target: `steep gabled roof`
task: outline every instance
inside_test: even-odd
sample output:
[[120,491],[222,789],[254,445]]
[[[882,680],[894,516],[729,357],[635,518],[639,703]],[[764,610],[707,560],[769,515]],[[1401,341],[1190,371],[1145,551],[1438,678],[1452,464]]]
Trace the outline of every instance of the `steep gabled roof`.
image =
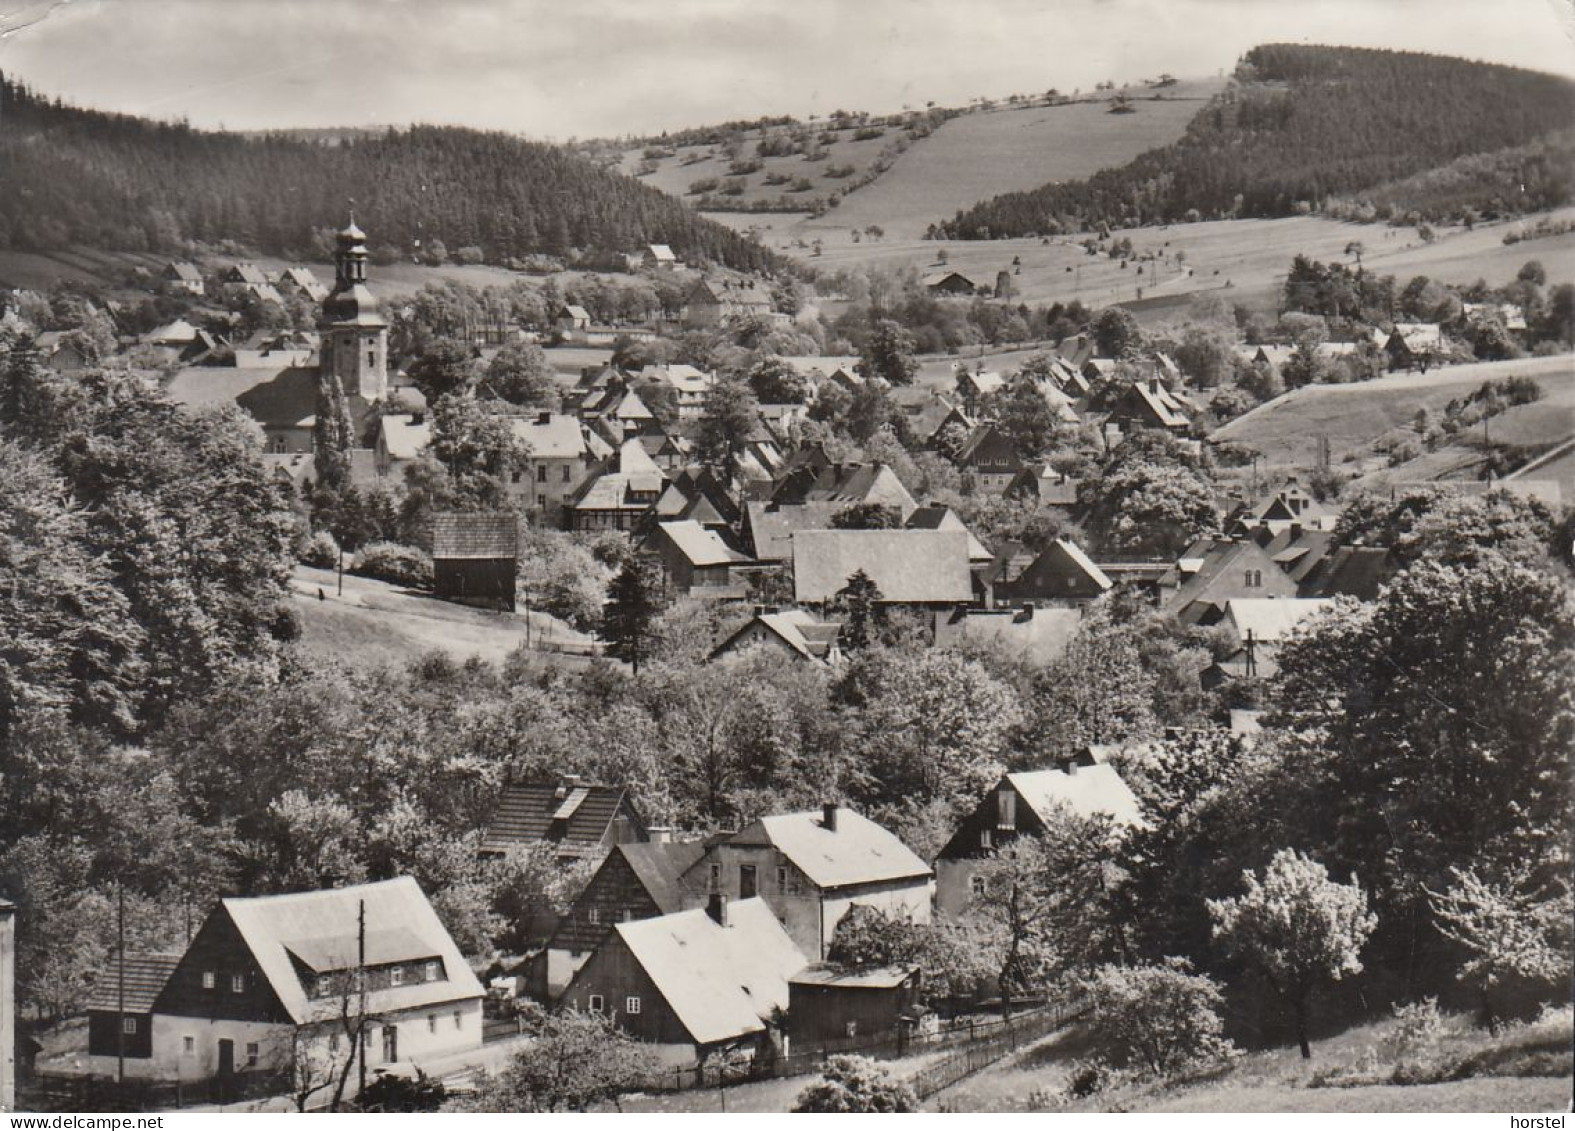
[[747,556],[730,548],[717,533],[692,520],[659,522],[658,528],[688,561],[694,567],[740,564],[750,560]]
[[573,416],[555,413],[541,413],[534,416],[512,418],[510,422],[514,435],[527,443],[532,458],[579,458],[587,453],[585,438],[579,421]]
[[743,828],[723,843],[772,844],[818,887],[824,890],[904,880],[927,880],[932,874],[931,868],[889,830],[846,807],[838,807],[834,830],[826,827],[823,809],[761,817]]
[[959,530],[968,533],[970,561],[976,564],[988,563],[994,559],[994,554],[971,531],[963,521],[950,507],[934,503],[917,508],[908,518],[904,526],[909,529],[948,530]]
[[[262,897],[225,899],[220,902],[286,1012],[298,1024],[337,1016],[341,1004],[337,998],[311,999],[296,964],[303,961],[316,974],[355,969],[358,959],[358,916],[364,906],[367,939],[379,938],[378,958],[383,962],[440,960],[445,978],[369,991],[367,1011],[387,1012],[484,996],[484,990],[413,877],[401,878],[334,889]],[[301,951],[313,955],[309,963],[302,958]],[[324,963],[326,970],[311,963]]]
[[782,505],[750,500],[746,505],[746,522],[748,534],[756,559],[760,561],[790,561],[793,555],[792,546],[794,536],[801,531],[831,529],[831,518],[844,508],[844,504],[825,502]]
[[1232,630],[1238,639],[1245,640],[1250,630],[1255,641],[1272,643],[1281,641],[1310,617],[1333,605],[1332,599],[1308,598],[1233,598],[1225,602],[1223,623]]
[[[156,1000],[181,960],[180,954],[148,954],[128,953],[125,957],[124,1010],[129,1013],[147,1013],[152,1011]],[[120,987],[121,962],[112,954],[105,969],[96,979],[84,1007],[88,1011],[117,1011],[121,1008]]]
[[709,657],[713,659],[730,651],[737,640],[753,627],[759,625],[779,638],[798,655],[806,659],[818,662],[826,661],[840,634],[842,624],[833,622],[820,622],[810,613],[795,609],[772,613],[759,613],[715,648]]
[[721,926],[699,909],[617,924],[616,933],[697,1045],[711,1045],[762,1032],[774,1011],[788,1008],[788,978],[804,967],[807,962],[764,901],[757,898],[733,902],[727,906],[728,927]]
[[683,909],[684,895],[681,878],[705,853],[704,841],[656,842],[619,844],[613,852],[622,855],[661,913],[670,914]]
[[515,783],[507,787],[489,826],[482,847],[483,851],[505,851],[510,845],[546,841],[558,844],[566,851],[591,848],[601,843],[625,806],[632,808],[622,787],[568,782],[559,783]]
[[804,530],[793,537],[795,599],[803,604],[831,601],[854,573],[863,570],[875,583],[887,603],[966,603],[972,599],[968,533],[964,531],[928,530]]
[[433,519],[432,554],[433,560],[489,560],[517,558],[519,542],[519,517],[513,513],[476,513],[449,512],[434,514]]
[[1017,793],[1042,819],[1051,813],[1057,804],[1065,804],[1076,814],[1086,817],[1104,813],[1120,823],[1139,824],[1143,821],[1137,799],[1115,768],[1104,762],[1094,765],[1074,767],[1071,772],[1061,769],[1007,773],[1005,779]]

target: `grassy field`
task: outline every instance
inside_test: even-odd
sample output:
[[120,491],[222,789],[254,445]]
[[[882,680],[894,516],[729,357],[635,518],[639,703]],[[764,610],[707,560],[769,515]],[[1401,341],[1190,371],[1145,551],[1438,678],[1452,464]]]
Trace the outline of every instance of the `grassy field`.
[[1575,381],[1571,380],[1572,358],[1567,356],[1435,368],[1426,374],[1400,373],[1359,384],[1305,386],[1270,401],[1215,431],[1213,439],[1242,444],[1261,452],[1268,468],[1308,468],[1315,464],[1319,437],[1328,437],[1333,467],[1366,472],[1374,441],[1390,429],[1409,424],[1421,407],[1438,417],[1449,400],[1467,395],[1487,380],[1521,375],[1535,378],[1544,390],[1544,400],[1492,419],[1488,429],[1495,439],[1510,443],[1510,435],[1541,436],[1550,444],[1575,432]]
[[[526,614],[495,613],[447,603],[390,584],[346,575],[343,595],[338,594],[335,572],[300,566],[291,581],[302,623],[301,647],[310,655],[367,670],[383,667],[406,667],[433,650],[445,652],[458,662],[473,656],[498,664],[526,643]],[[548,615],[533,611],[530,615],[533,644],[546,638],[573,647],[585,647],[586,638]],[[589,662],[584,656],[537,651],[535,655],[546,663],[580,665]]]
[[1445,1034],[1427,1058],[1443,1082],[1405,1085],[1375,1082],[1393,1072],[1397,1056],[1387,1044],[1396,1027],[1393,1019],[1362,1025],[1314,1044],[1312,1061],[1303,1061],[1294,1047],[1252,1052],[1207,1078],[1175,1085],[1136,1083],[1084,1100],[1060,1102],[1069,1064],[1088,1052],[1079,1032],[1055,1034],[1010,1061],[994,1066],[938,1094],[928,1106],[952,1112],[1049,1110],[1075,1112],[1514,1112],[1567,1110],[1570,1100],[1570,1010],[1564,1009],[1536,1023],[1514,1028],[1495,1038],[1455,1017],[1447,1018]]
[[[1430,244],[1422,241],[1414,230],[1345,223],[1310,216],[1262,220],[1218,221],[1126,230],[1115,234],[1130,238],[1137,256],[1156,255],[1151,263],[1122,265],[1108,257],[1088,255],[1075,239],[928,242],[918,239],[853,242],[842,227],[825,233],[821,256],[796,246],[787,227],[762,233],[768,244],[821,270],[864,267],[929,271],[941,269],[940,252],[946,252],[946,268],[963,272],[982,284],[993,285],[998,271],[1011,270],[1016,299],[1033,305],[1078,299],[1091,307],[1127,302],[1146,324],[1183,314],[1190,296],[1215,292],[1231,303],[1273,309],[1293,257],[1301,253],[1320,260],[1349,262],[1344,250],[1352,241],[1364,244],[1363,268],[1396,276],[1402,285],[1421,273],[1447,283],[1467,284],[1480,278],[1498,286],[1511,280],[1526,260],[1540,259],[1552,282],[1575,280],[1575,233],[1505,245],[1502,241],[1510,223],[1441,230]],[[1553,213],[1559,219],[1575,218],[1575,208]]]

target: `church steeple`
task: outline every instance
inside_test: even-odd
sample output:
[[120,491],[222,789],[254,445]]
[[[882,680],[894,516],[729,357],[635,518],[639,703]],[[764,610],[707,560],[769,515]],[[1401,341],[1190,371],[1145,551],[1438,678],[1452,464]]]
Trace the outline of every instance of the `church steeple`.
[[323,376],[337,374],[347,396],[359,396],[368,401],[384,399],[387,393],[387,324],[381,317],[377,301],[365,284],[367,262],[366,235],[354,222],[353,203],[348,225],[336,235],[335,262],[336,286],[322,304],[320,368]]

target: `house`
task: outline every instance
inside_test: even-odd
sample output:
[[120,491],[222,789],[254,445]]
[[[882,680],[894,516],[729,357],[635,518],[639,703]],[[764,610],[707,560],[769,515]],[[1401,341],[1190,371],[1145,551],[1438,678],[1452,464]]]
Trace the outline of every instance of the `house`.
[[996,598],[1009,602],[1045,606],[1082,604],[1097,598],[1110,590],[1114,584],[1108,575],[1072,541],[1058,538],[1040,554],[1014,581],[996,588]]
[[1075,608],[1036,608],[1031,605],[1025,608],[959,609],[949,612],[936,612],[934,622],[934,646],[938,648],[961,648],[971,646],[992,646],[1029,664],[1041,666],[1054,662],[1062,656],[1081,625],[1082,611]]
[[591,325],[591,316],[586,308],[577,304],[565,304],[558,309],[553,318],[554,324],[560,334],[567,336],[576,331],[583,331]]
[[758,563],[784,566],[793,559],[793,539],[798,532],[809,530],[830,530],[834,516],[844,509],[844,504],[832,502],[781,504],[751,500],[745,504],[743,525],[746,544]]
[[1160,579],[1161,607],[1188,624],[1209,624],[1218,619],[1227,600],[1235,598],[1286,598],[1298,596],[1297,584],[1260,545],[1249,539],[1232,540],[1205,538],[1193,543]]
[[315,333],[295,330],[262,331],[243,342],[235,344],[232,349],[233,365],[237,368],[278,368],[282,366],[308,367],[315,363],[320,347],[320,339]]
[[[295,365],[285,362],[276,366],[239,369],[216,367],[187,367],[175,372],[164,392],[171,402],[192,408],[236,404],[256,421],[263,429],[265,450],[272,453],[310,453],[313,449],[313,434],[320,376],[316,365]],[[357,434],[365,421],[371,404],[347,391],[347,405]]]
[[822,605],[834,601],[853,575],[862,570],[878,587],[882,605],[944,606],[970,604],[974,596],[967,532],[952,530],[839,530],[801,530],[792,538],[795,602]]
[[102,976],[96,979],[85,1005],[88,1024],[89,1071],[96,1077],[114,1077],[123,1051],[128,1079],[154,1077],[157,1067],[153,1054],[153,1019],[155,1003],[182,959],[180,954],[126,954],[124,960],[112,955]]
[[937,910],[950,916],[962,915],[982,890],[981,863],[1020,835],[1039,836],[1046,832],[1046,822],[1062,807],[1083,818],[1104,816],[1119,824],[1141,824],[1143,820],[1138,800],[1113,766],[1084,759],[1070,761],[1061,769],[1006,773],[984,797],[969,817],[963,820],[935,860]]
[[994,553],[976,537],[958,515],[949,507],[933,502],[929,505],[919,507],[910,514],[904,524],[905,529],[920,530],[943,530],[962,531],[968,534],[968,548],[970,564],[976,568],[986,566],[994,560]]
[[975,422],[952,398],[927,386],[895,386],[887,394],[891,402],[900,412],[908,433],[915,439],[927,446],[933,445],[943,430],[954,424],[964,435],[974,427]]
[[835,965],[818,963],[795,974],[789,981],[788,1031],[790,1052],[799,1056],[816,1049],[836,1051],[839,1047],[898,1039],[916,1023],[921,1011],[922,971],[914,964],[851,971]]
[[545,948],[531,966],[529,976],[531,996],[541,1001],[556,1001],[568,983],[618,923],[678,913],[686,907],[680,878],[704,855],[705,845],[702,841],[623,843],[613,847],[568,911],[559,920]]
[[929,294],[940,296],[971,296],[980,292],[980,285],[964,274],[954,271],[946,271],[927,274],[921,278],[921,283]]
[[570,775],[557,782],[511,783],[505,790],[490,823],[480,850],[483,855],[503,855],[511,846],[545,842],[556,845],[558,858],[567,860],[599,856],[616,845],[649,841],[648,829],[624,787],[580,783],[579,778]]
[[838,643],[842,626],[839,622],[822,622],[803,610],[789,609],[781,611],[761,611],[713,650],[709,658],[715,660],[751,654],[760,649],[772,650],[791,659],[835,666],[841,662],[842,656]]
[[670,247],[665,244],[653,244],[646,247],[642,254],[642,265],[653,269],[664,270],[673,270],[682,265]]
[[664,591],[675,596],[683,595],[710,598],[743,597],[746,588],[739,573],[739,567],[751,564],[748,556],[730,547],[717,532],[691,520],[657,522],[643,547],[661,562]]
[[973,477],[980,492],[993,495],[1002,494],[1027,465],[1007,435],[994,422],[986,422],[976,427],[967,437],[952,460],[956,466]]
[[1439,324],[1421,323],[1396,323],[1384,346],[1391,370],[1421,368],[1424,372],[1427,366],[1444,360],[1447,352],[1442,328]]
[[1107,417],[1107,423],[1117,425],[1124,433],[1148,427],[1182,434],[1190,428],[1190,421],[1182,403],[1170,392],[1158,377],[1131,383],[1112,406]]
[[90,367],[95,362],[94,351],[90,348],[81,334],[64,331],[44,331],[35,337],[34,346],[42,357],[46,366],[57,373],[78,373]]
[[670,387],[675,394],[679,420],[684,421],[698,420],[704,413],[707,399],[716,382],[715,374],[708,374],[690,365],[677,363],[646,367],[645,376]]
[[1334,548],[1317,560],[1309,571],[1292,573],[1293,580],[1297,582],[1296,595],[1303,598],[1349,596],[1362,601],[1372,601],[1399,568],[1396,559],[1386,547],[1343,546]]
[[716,328],[741,319],[753,317],[774,320],[780,317],[774,315],[769,292],[752,279],[711,281],[699,279],[685,298],[680,318],[685,328]]
[[857,504],[872,504],[891,507],[905,522],[918,505],[891,468],[882,463],[834,464],[827,466],[789,461],[769,496],[772,502],[780,505],[822,502],[839,504],[843,508]]
[[1232,534],[1264,530],[1276,535],[1294,525],[1306,529],[1321,528],[1332,525],[1339,515],[1320,505],[1292,476],[1281,489],[1252,503],[1243,504],[1231,512],[1225,520],[1225,529]]
[[590,475],[564,506],[565,524],[569,530],[588,531],[618,530],[627,532],[632,531],[643,522],[660,497],[666,484],[666,476],[646,452],[637,438],[628,438],[619,449],[616,464],[597,474]]
[[1027,466],[1016,476],[1003,492],[1003,497],[1036,503],[1041,507],[1063,511],[1069,514],[1078,507],[1078,491],[1082,482],[1067,476],[1047,464]]
[[220,280],[221,285],[227,292],[233,289],[246,289],[254,287],[265,287],[272,286],[265,273],[257,265],[250,263],[237,263],[228,267],[221,273]]
[[386,414],[379,417],[378,432],[374,445],[375,457],[380,473],[386,476],[392,473],[400,466],[418,458],[430,440],[430,425],[424,411],[415,413]]
[[848,808],[828,803],[823,809],[759,817],[734,834],[711,844],[704,856],[683,876],[684,896],[712,909],[736,901],[763,898],[799,950],[810,960],[823,960],[837,924],[854,903],[873,907],[889,916],[928,923],[931,909],[931,869],[891,832]]
[[519,516],[511,512],[499,513],[438,513],[433,518],[432,553],[435,593],[440,598],[490,608],[515,610],[519,551]]
[[988,397],[1004,389],[1007,384],[1005,377],[999,372],[991,371],[969,371],[965,365],[959,365],[956,372],[955,389],[966,411],[971,414],[976,414],[980,411],[981,403]]
[[292,266],[281,270],[272,282],[276,291],[287,298],[298,297],[307,302],[315,304],[320,303],[328,296],[329,290],[322,282],[318,280],[310,268],[303,266]]
[[1308,619],[1333,605],[1332,598],[1296,598],[1262,599],[1250,598],[1227,600],[1219,625],[1233,645],[1233,651],[1225,658],[1216,662],[1205,674],[1205,686],[1213,686],[1228,679],[1251,678],[1269,678],[1278,671],[1277,657],[1281,644]]
[[726,1051],[755,1056],[773,1045],[771,1027],[789,1004],[788,979],[806,965],[805,957],[762,899],[721,900],[712,914],[696,909],[618,924],[577,973],[562,995],[562,1007],[609,1016],[622,1030],[650,1045],[658,1061],[673,1067],[699,1063]]
[[[364,1052],[370,1064],[393,1067],[481,1049],[483,988],[413,878],[401,878],[328,890],[219,901],[172,967],[156,957],[127,958],[128,1017],[108,1008],[111,990],[101,986],[94,991],[95,1013],[122,1022],[90,1028],[89,1058],[96,1070],[113,1072],[122,1033],[127,1039],[127,1074],[159,1081],[219,1081],[221,1098],[242,1093],[248,1081],[289,1079],[303,1061],[340,1065],[354,1052],[344,1025],[366,1019]],[[365,995],[354,988],[365,976]]]
[[544,525],[560,526],[564,505],[572,499],[593,472],[598,452],[607,453],[609,449],[599,441],[593,443],[578,419],[570,415],[543,411],[529,416],[511,418],[510,425],[514,435],[526,445],[529,454],[509,485],[509,493],[537,515]]
[[191,263],[184,261],[171,261],[165,265],[159,276],[159,288],[163,294],[184,294],[194,296],[203,296],[205,289],[204,280],[199,270]]

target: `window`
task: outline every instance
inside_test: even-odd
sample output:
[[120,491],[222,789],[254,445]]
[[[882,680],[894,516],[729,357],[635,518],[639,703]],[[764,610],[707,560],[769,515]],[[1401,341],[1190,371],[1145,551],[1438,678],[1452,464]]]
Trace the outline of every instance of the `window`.
[[710,882],[713,889],[720,888],[722,871],[720,863],[712,863],[710,866]]
[[587,914],[587,921],[594,926],[600,924],[600,908],[593,907],[588,909]]
[[547,504],[547,499],[545,495],[537,495],[537,505],[538,509],[544,509]]
[[971,893],[975,896],[983,896],[986,892],[986,884],[985,877],[978,875],[970,876],[970,887]]
[[435,981],[440,979],[442,972],[440,961],[427,961],[425,964],[425,980],[430,981]]
[[757,893],[757,866],[752,864],[740,865],[739,876],[739,899],[749,899],[755,897]]
[[390,971],[390,985],[396,987],[403,985],[404,970],[400,967],[393,967]]
[[254,1042],[250,1042],[245,1045],[246,1063],[247,1068],[254,1068],[258,1065],[260,1053],[260,1048],[259,1043]]
[[984,849],[988,849],[992,847],[992,831],[987,828],[980,829],[980,847]]
[[627,996],[625,1003],[625,1013],[632,1015],[637,1015],[641,1013],[641,999],[637,996]]
[[135,1035],[137,1031],[137,1019],[132,1016],[123,1016],[122,1021],[122,1033],[130,1035]]
[[572,482],[572,470],[570,466],[564,465],[562,468],[561,478],[563,483],[568,483]]
[[455,1029],[463,1029],[463,1012],[460,1010],[455,1010],[452,1015]]
[[195,1040],[194,1036],[183,1036],[182,1043],[182,1047],[183,1055],[192,1056],[195,1054]]
[[340,1034],[336,1032],[332,1032],[329,1038],[329,1049],[331,1054],[337,1054],[340,1047]]
[[201,978],[202,988],[206,990],[212,990],[216,988],[216,973],[212,971],[204,971]]
[[245,992],[245,974],[232,974],[230,982],[232,992],[239,994]]
[[369,350],[367,356],[367,363],[368,367],[375,367],[376,363],[375,356],[375,351]]
[[1015,830],[1015,807],[1016,795],[1014,791],[1003,788],[997,792],[997,803],[998,812],[997,827],[1002,830]]
[[786,867],[778,867],[776,871],[777,885],[779,892],[785,892],[787,885],[787,871]]
[[588,996],[587,1004],[589,1012],[594,1013],[601,1013],[604,1009],[604,997],[599,994],[592,994]]
[[320,976],[315,979],[313,993],[317,997],[326,997],[332,994],[332,980],[326,976]]
[[437,1031],[437,1025],[438,1023],[436,1014],[429,1015],[427,1020],[429,1033],[434,1035]]
[[536,468],[537,475],[536,478],[539,483],[546,483],[548,480],[548,467],[544,464],[538,464]]

